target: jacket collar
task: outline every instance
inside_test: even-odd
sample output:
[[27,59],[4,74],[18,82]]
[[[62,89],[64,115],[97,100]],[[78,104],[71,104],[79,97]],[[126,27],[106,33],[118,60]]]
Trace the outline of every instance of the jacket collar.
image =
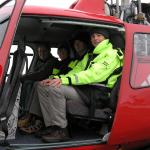
[[80,56],[79,54],[78,56],[78,60],[81,61],[87,53],[86,51],[84,54]]
[[112,45],[113,44],[109,43],[109,39],[107,39],[103,41],[93,50],[93,54],[99,54],[106,50],[107,49],[113,49],[112,46]]
[[70,57],[68,56],[67,58],[61,61],[60,62],[60,63],[62,66],[65,62],[70,61]]

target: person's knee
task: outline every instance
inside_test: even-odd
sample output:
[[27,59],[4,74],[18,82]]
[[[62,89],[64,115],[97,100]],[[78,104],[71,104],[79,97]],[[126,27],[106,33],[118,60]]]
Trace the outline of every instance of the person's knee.
[[37,85],[34,85],[34,89],[35,88],[39,91],[43,90],[45,88],[39,84],[35,84]]
[[63,94],[63,93],[65,89],[64,85],[60,85],[62,86],[58,88],[56,84],[56,86],[50,85],[52,86],[44,86],[44,87],[38,84],[37,86],[37,90],[43,92],[41,91],[47,90],[45,91],[55,94],[59,94],[57,95]]
[[51,85],[50,87],[49,85],[49,90],[52,92],[57,92],[61,89],[59,89],[56,84],[56,86]]
[[49,91],[54,94],[61,95],[62,95],[63,92],[62,87],[64,85],[60,85],[62,86],[58,88],[57,86],[59,85],[54,86],[52,85],[48,87]]
[[36,88],[39,83],[39,81],[37,81],[33,84],[33,88]]

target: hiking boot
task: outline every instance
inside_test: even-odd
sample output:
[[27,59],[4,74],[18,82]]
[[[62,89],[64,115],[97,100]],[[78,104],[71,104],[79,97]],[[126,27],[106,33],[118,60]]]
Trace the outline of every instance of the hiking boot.
[[32,120],[31,123],[29,123],[26,125],[20,128],[20,130],[19,130],[21,134],[29,135],[30,134],[35,134],[33,133],[41,129],[44,125],[44,123],[40,120]]
[[56,128],[55,128],[51,134],[44,136],[42,136],[42,139],[43,141],[48,143],[61,142],[69,141],[70,139],[69,133],[67,127],[66,128],[62,128],[58,127]]
[[30,121],[31,118],[31,114],[29,112],[24,118],[19,120],[18,123],[18,127],[20,128]]
[[28,122],[27,122],[20,128],[24,127],[25,128],[29,126],[34,123],[36,119],[34,118],[36,117],[32,116],[31,117]]
[[50,127],[46,127],[39,130],[35,132],[35,136],[41,138],[43,136],[51,134],[53,130],[52,126],[48,126]]

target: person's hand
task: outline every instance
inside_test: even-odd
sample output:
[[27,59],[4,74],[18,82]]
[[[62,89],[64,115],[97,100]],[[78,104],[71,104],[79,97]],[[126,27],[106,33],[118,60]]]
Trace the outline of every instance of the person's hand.
[[55,86],[58,84],[57,88],[58,87],[59,88],[62,84],[62,80],[59,78],[57,78],[50,81],[50,82],[45,85],[52,85],[52,83],[54,87]]
[[46,79],[42,81],[39,83],[41,86],[44,86],[51,82],[51,79]]

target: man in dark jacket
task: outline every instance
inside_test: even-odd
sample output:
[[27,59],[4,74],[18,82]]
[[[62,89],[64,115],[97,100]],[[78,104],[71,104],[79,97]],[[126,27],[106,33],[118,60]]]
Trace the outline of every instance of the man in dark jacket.
[[21,96],[21,101],[20,103],[22,108],[26,107],[25,106],[25,102],[27,93],[27,87],[31,84],[32,84],[36,81],[42,81],[44,79],[48,78],[52,73],[54,66],[54,65],[59,64],[59,62],[57,58],[53,57],[51,53],[50,52],[50,44],[45,42],[46,43],[39,43],[38,48],[38,52],[39,58],[37,63],[35,67],[36,68],[34,68],[26,74],[25,74],[20,77],[20,81],[23,85]]
[[[64,42],[59,43],[58,48],[58,52],[57,52],[61,61],[58,62],[60,63],[56,63],[53,69],[51,76],[49,76],[49,78],[53,79],[53,76],[58,75],[62,75],[66,74],[71,70],[75,67],[74,66],[78,63],[78,60],[74,58],[70,58],[70,48],[68,43],[64,41]],[[23,102],[25,102],[25,106],[23,112],[19,115],[18,120],[19,120],[18,123],[18,127],[22,127],[24,124],[30,120],[32,120],[33,117],[34,116],[28,113],[30,106],[32,102],[32,97],[34,94],[35,89],[38,83],[39,82],[36,82],[33,87],[33,89],[31,89],[31,84],[29,85],[27,89],[27,93],[26,100]]]
[[[35,118],[33,124],[29,124],[28,121],[26,123],[23,127],[20,128],[20,132],[23,134],[31,134],[35,132],[36,131],[35,135],[39,137],[49,134],[49,126],[47,129],[47,121],[46,124],[46,128],[45,128],[41,130],[38,129],[42,128],[41,127],[42,121],[39,120],[43,119],[41,117],[41,115],[35,115],[34,111],[37,110],[39,114],[41,114],[41,110],[38,105],[37,107],[35,106],[37,105],[33,103],[39,103],[38,98],[37,88],[39,83],[37,82],[33,85],[34,95],[32,91],[32,94],[29,102],[30,104],[27,106],[32,105],[27,109],[30,110],[31,110],[30,117],[32,113],[32,115]],[[60,72],[57,74],[57,69],[55,70],[56,72],[55,79],[56,77],[60,78],[64,76],[65,75],[62,75],[67,73],[64,73],[65,67],[71,69],[73,69],[77,62],[80,63],[86,54],[88,49],[88,34],[85,32],[84,32],[76,35],[74,39],[74,45],[76,52],[80,55],[79,59],[80,57],[79,61],[77,60],[71,61],[68,66],[66,65],[62,65],[62,68],[60,68]],[[64,47],[60,47],[62,46],[58,47],[58,53],[61,58],[63,58],[65,57],[61,55],[65,55],[66,49],[64,52]],[[42,81],[46,83],[47,81],[51,80],[51,77],[50,75],[50,78]],[[68,93],[72,95],[71,99],[72,98],[74,97],[74,94],[70,93]],[[69,92],[71,90],[68,90],[65,92]],[[33,106],[33,105],[36,107],[34,109]],[[46,117],[49,118],[49,116]],[[69,59],[65,59],[67,60]],[[65,61],[67,62],[69,61]],[[61,76],[60,74],[61,72]],[[30,103],[31,101],[32,103]],[[27,118],[25,119],[27,120]],[[39,130],[39,132],[37,131]],[[79,98],[80,100],[80,97]],[[45,110],[46,112],[46,109]],[[45,120],[44,121],[45,123]],[[51,129],[50,130],[51,132]]]

